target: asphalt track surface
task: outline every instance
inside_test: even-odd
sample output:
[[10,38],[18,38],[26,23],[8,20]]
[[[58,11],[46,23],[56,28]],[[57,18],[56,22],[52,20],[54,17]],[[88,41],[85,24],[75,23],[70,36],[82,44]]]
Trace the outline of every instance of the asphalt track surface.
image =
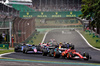
[[[59,58],[56,58],[45,56],[40,55],[42,54],[24,54],[21,52],[14,53],[2,56],[5,57],[9,58],[22,59],[37,60],[46,61],[61,62],[65,62],[80,63],[96,63],[100,64],[100,51],[96,50],[95,50],[87,45],[87,44],[79,34],[75,31],[71,31],[68,29],[53,29],[55,30],[51,30],[50,33],[49,31],[45,39],[45,42],[47,42],[51,39],[54,39],[58,42],[69,42],[70,43],[71,42],[74,46],[75,44],[75,49],[78,51],[83,52],[81,53],[86,52],[88,52],[91,56],[93,58],[87,61],[78,59],[79,60],[72,60],[68,59],[64,58],[66,59]],[[51,66],[53,64],[49,65]],[[70,66],[69,64],[68,66]]]

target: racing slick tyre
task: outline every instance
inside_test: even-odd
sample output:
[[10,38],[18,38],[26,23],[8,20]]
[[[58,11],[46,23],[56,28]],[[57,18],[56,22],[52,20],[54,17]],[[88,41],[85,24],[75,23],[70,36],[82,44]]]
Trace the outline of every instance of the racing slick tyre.
[[83,53],[83,57],[85,57],[87,58],[83,60],[89,60],[90,56],[89,58],[89,53]]
[[43,57],[44,56],[47,56],[48,52],[45,48],[42,52]]
[[23,53],[25,53],[25,50],[23,50]]
[[54,49],[51,49],[49,55],[49,57],[53,57]]
[[66,55],[61,55],[61,58],[65,59]]
[[18,52],[17,49],[14,49],[14,52]]
[[54,58],[59,58],[60,56],[60,55],[59,51],[55,51],[54,54]]
[[71,59],[73,56],[72,52],[68,52],[67,55],[67,59]]
[[74,45],[70,45],[71,49],[74,49]]
[[40,46],[38,46],[36,47],[37,51],[40,51],[40,49],[41,51]]

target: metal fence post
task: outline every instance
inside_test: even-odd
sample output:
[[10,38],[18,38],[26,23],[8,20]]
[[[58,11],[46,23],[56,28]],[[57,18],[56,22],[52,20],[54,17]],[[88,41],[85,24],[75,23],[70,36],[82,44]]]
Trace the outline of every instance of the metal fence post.
[[11,34],[12,30],[12,24],[13,23],[9,22],[9,29],[10,27],[9,31],[10,41],[10,47],[11,45],[11,36],[12,32]]

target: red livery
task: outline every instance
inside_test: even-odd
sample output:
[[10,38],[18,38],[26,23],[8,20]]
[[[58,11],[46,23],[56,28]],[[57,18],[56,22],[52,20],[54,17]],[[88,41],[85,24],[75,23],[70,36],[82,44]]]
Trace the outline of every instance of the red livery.
[[82,55],[81,53],[76,51],[76,50],[71,49],[67,49],[61,53],[61,55],[63,58],[67,57],[67,59],[82,59],[87,60],[91,59],[91,58],[88,53],[85,53],[85,51]]

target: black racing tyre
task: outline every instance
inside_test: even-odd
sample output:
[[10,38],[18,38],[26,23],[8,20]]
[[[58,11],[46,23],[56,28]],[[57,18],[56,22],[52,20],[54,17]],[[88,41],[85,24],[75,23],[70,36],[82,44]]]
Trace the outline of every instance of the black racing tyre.
[[72,49],[74,49],[74,45],[72,45]]
[[46,49],[43,49],[42,54],[43,56],[47,56],[48,52]]
[[66,56],[61,56],[61,58],[65,59]]
[[54,54],[54,58],[59,58],[60,56],[60,55],[59,51],[55,51]]
[[74,45],[70,45],[70,48],[73,49],[74,49]]
[[23,50],[23,53],[25,53],[25,50]]
[[18,49],[14,49],[14,52],[18,52]]
[[40,47],[38,46],[36,47],[37,51],[40,51]]
[[89,53],[83,53],[83,57],[85,57],[87,58],[83,60],[89,60]]

